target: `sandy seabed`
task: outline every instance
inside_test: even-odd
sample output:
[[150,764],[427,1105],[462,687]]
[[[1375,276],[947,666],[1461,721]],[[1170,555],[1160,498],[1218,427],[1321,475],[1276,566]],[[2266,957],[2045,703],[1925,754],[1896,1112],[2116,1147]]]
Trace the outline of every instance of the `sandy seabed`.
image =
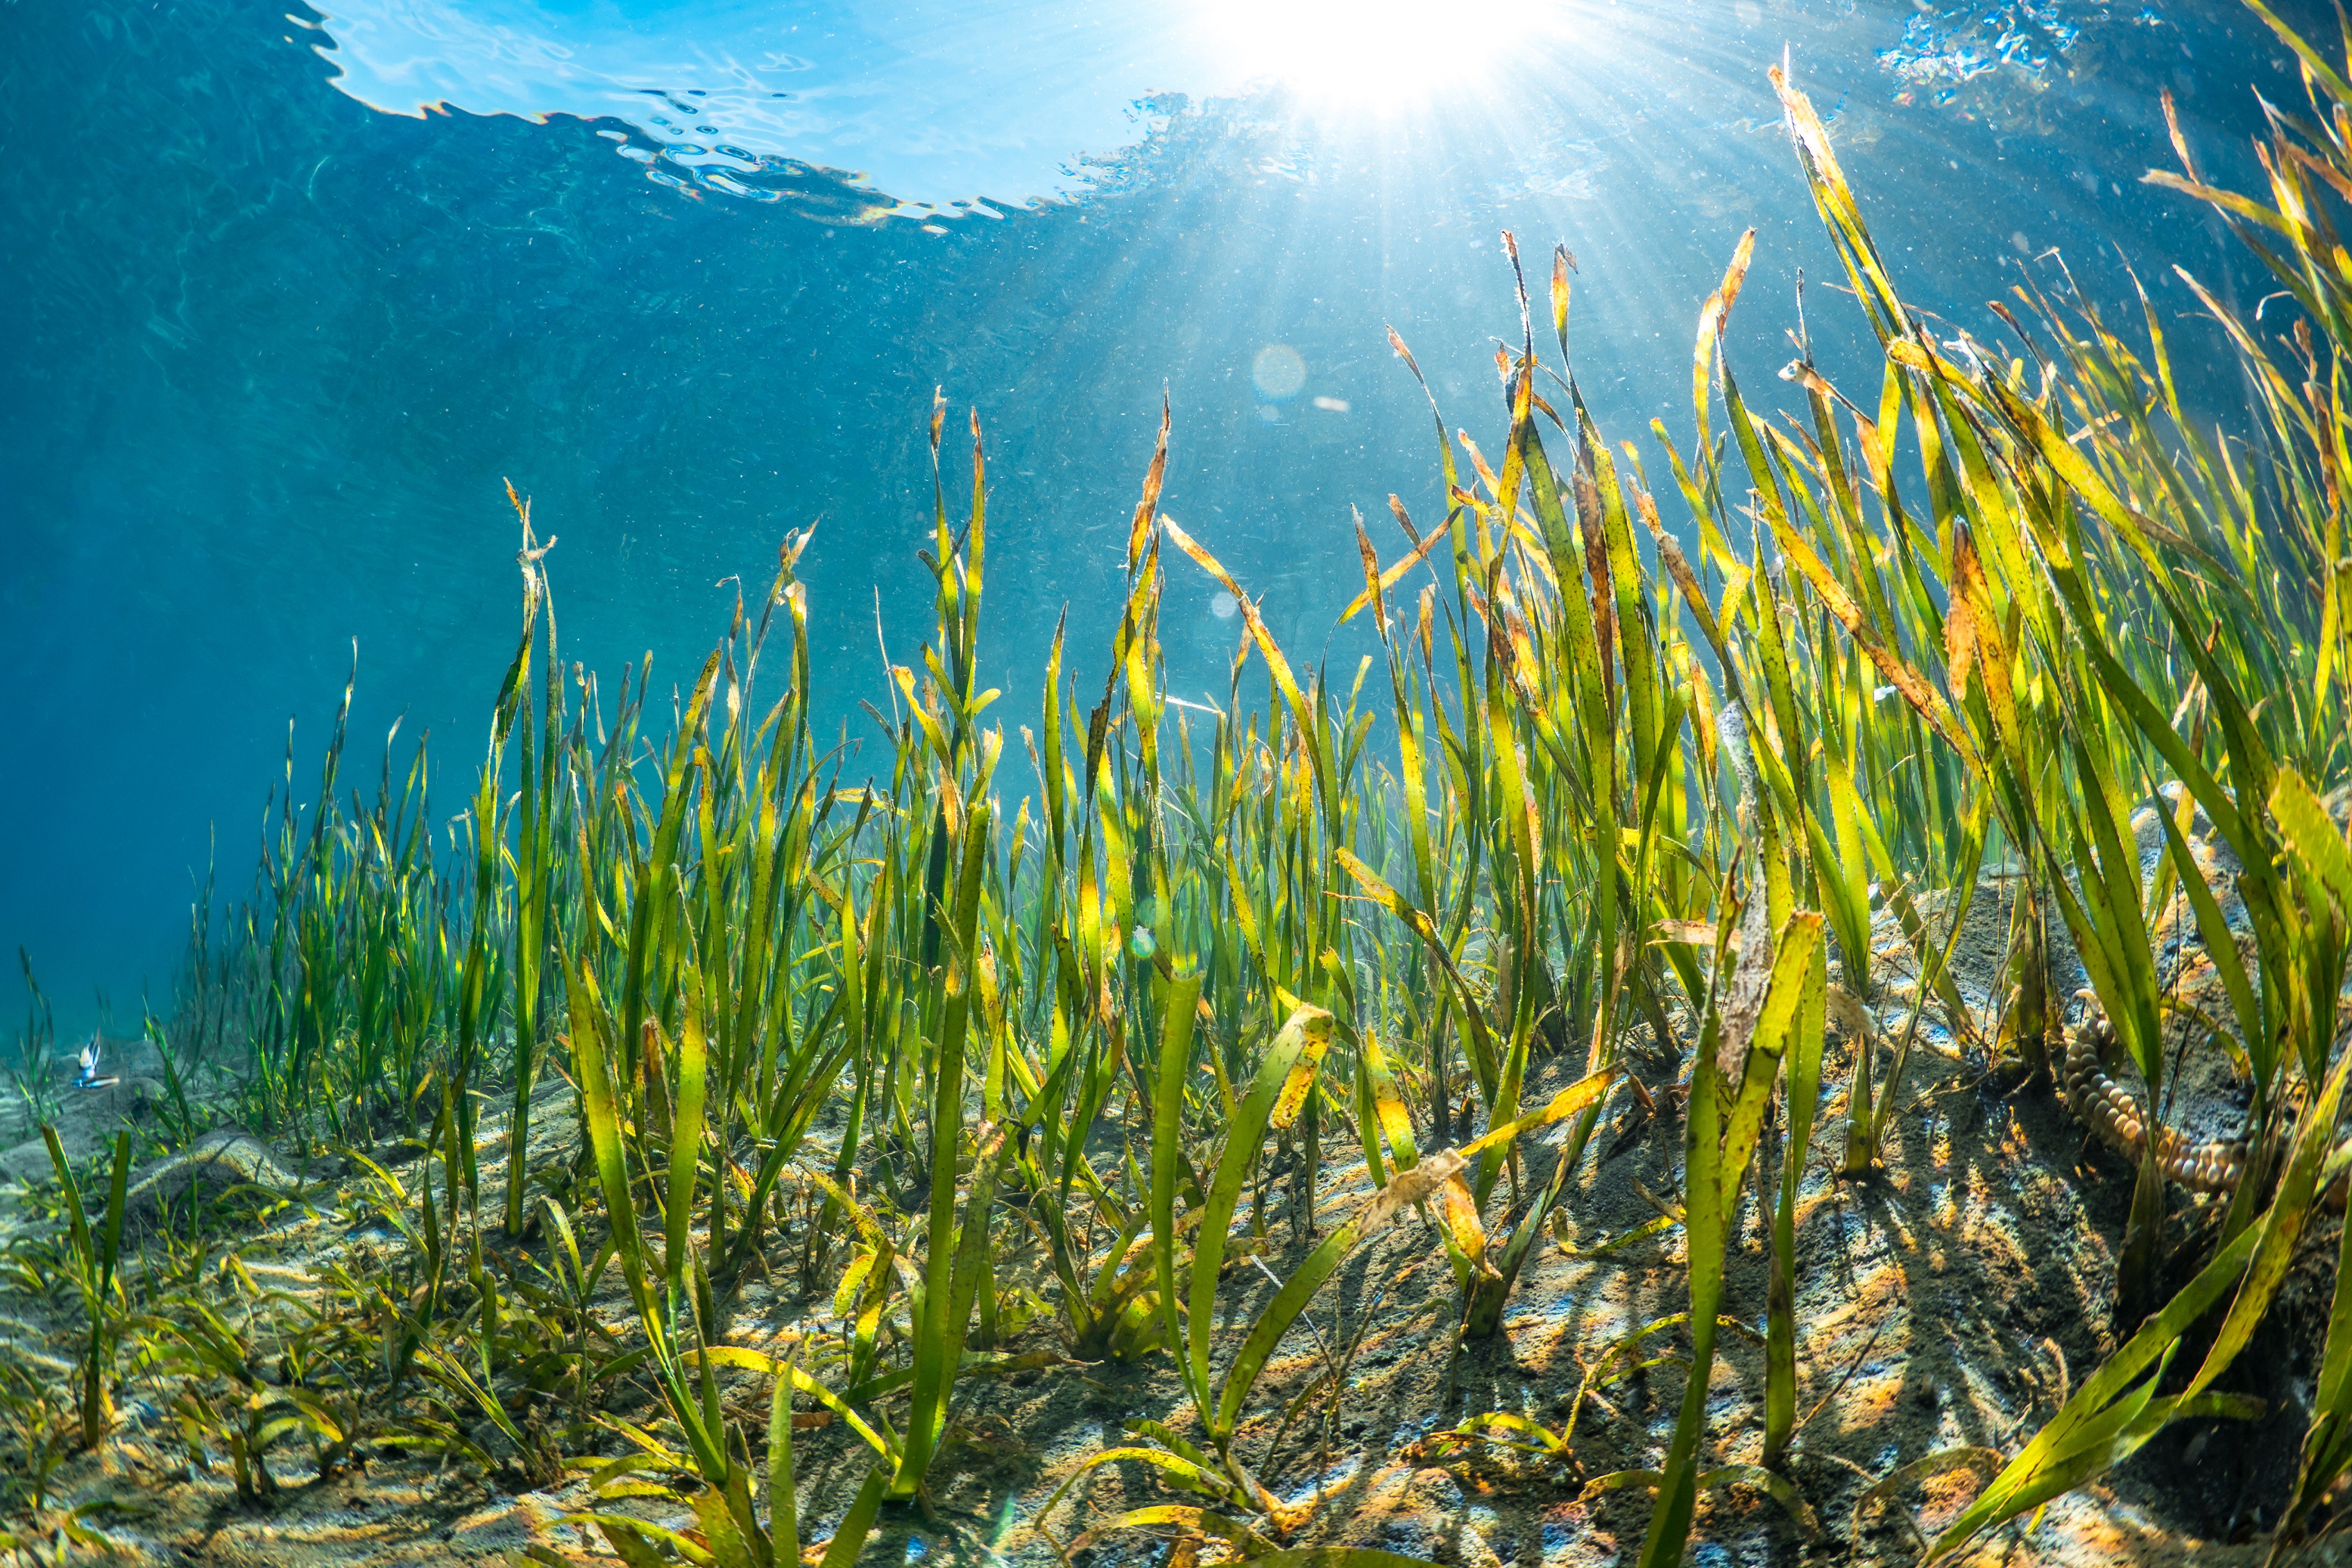
[[[1790,1469],[1801,1513],[1743,1483],[1704,1491],[1685,1561],[1703,1565],[1908,1561],[1977,1494],[1989,1471],[1962,1466],[1874,1493],[1891,1471],[1950,1449],[2016,1450],[2115,1346],[2113,1279],[2132,1171],[2088,1136],[2044,1082],[1987,1079],[1933,1026],[1914,1050],[1882,1173],[1860,1183],[1832,1180],[1853,1047],[1832,1033],[1824,1067],[1825,1095],[1799,1208],[1800,1433]],[[1687,1375],[1687,1336],[1672,1327],[1602,1364],[1612,1344],[1686,1306],[1678,1228],[1581,1258],[1674,1208],[1680,1136],[1666,1060],[1631,1063],[1663,1099],[1654,1117],[1618,1100],[1516,1289],[1499,1337],[1456,1345],[1456,1282],[1436,1236],[1410,1215],[1360,1247],[1278,1348],[1234,1447],[1264,1483],[1305,1515],[1289,1544],[1361,1544],[1456,1564],[1558,1568],[1633,1563],[1651,1509],[1640,1485],[1586,1492],[1593,1479],[1662,1462]],[[361,1458],[323,1478],[300,1437],[274,1450],[275,1500],[240,1505],[222,1454],[190,1450],[160,1379],[131,1374],[120,1393],[121,1426],[95,1450],[68,1458],[51,1482],[51,1512],[78,1506],[122,1562],[309,1564],[608,1559],[582,1471],[530,1490],[520,1475],[363,1443]],[[2271,1319],[2221,1386],[2264,1400],[2262,1420],[2178,1424],[2115,1473],[1976,1542],[1959,1560],[1980,1564],[2257,1563],[2294,1474],[2330,1300],[2339,1221],[2315,1221]],[[952,1445],[932,1469],[932,1512],[886,1510],[862,1562],[1048,1563],[1087,1528],[1126,1509],[1177,1500],[1146,1466],[1115,1463],[1087,1473],[1043,1521],[1037,1512],[1093,1453],[1132,1441],[1122,1424],[1144,1416],[1199,1435],[1171,1363],[1160,1354],[1132,1365],[1072,1363],[966,1384],[950,1420]],[[358,1205],[350,1167],[328,1162],[263,1220],[221,1236],[263,1288],[316,1301],[321,1268],[388,1246],[387,1232],[347,1227]],[[720,1299],[728,1342],[759,1348],[831,1323],[831,1277],[804,1295],[788,1235]],[[1758,1335],[1725,1332],[1710,1383],[1709,1468],[1760,1458],[1763,1364]],[[803,1430],[796,1444],[803,1539],[828,1536],[866,1471],[869,1449],[837,1424]],[[1220,1295],[1219,1363],[1305,1248],[1276,1184],[1263,1268],[1243,1260]],[[0,1334],[68,1386],[78,1311],[59,1294],[0,1294]],[[19,1247],[51,1229],[22,1180],[47,1173],[47,1153],[21,1103],[0,1119],[0,1166],[22,1199],[0,1204],[0,1228]],[[88,1163],[145,1096],[135,1064],[121,1089],[58,1095],[68,1152]],[[1590,1385],[1565,1454],[1538,1454],[1444,1436],[1466,1415],[1504,1410],[1559,1432],[1596,1363],[1615,1369]],[[1725,1312],[1761,1330],[1765,1246],[1751,1180],[1731,1249]],[[551,1077],[534,1119],[533,1169],[564,1164],[578,1138],[568,1086]],[[1365,1165],[1334,1161],[1318,1173],[1316,1223],[1338,1224],[1370,1194]],[[2172,1221],[2174,1285],[2186,1279],[2216,1205],[2181,1197]],[[1167,1544],[1131,1531],[1092,1543],[1097,1564],[1160,1563]],[[1287,1424],[1281,1414],[1353,1342],[1340,1398],[1318,1394]],[[1035,1260],[1006,1228],[997,1281],[1011,1300]],[[728,1402],[761,1430],[766,1394],[758,1378],[734,1373]],[[503,1191],[501,1125],[481,1128],[484,1195]],[[1063,1350],[1053,1321],[1014,1327],[1000,1350]],[[650,1391],[624,1379],[607,1396],[615,1413],[650,1422]],[[595,1310],[627,1340],[627,1300],[609,1269]],[[1882,1018],[1907,1018],[1909,988],[1901,963],[1875,1000]],[[1539,1172],[1564,1129],[1521,1145]],[[1971,1005],[1990,1005],[1970,979],[1966,939],[1956,969]],[[634,1503],[646,1519],[686,1527],[683,1510]],[[2339,1561],[2325,1541],[2303,1560]]]

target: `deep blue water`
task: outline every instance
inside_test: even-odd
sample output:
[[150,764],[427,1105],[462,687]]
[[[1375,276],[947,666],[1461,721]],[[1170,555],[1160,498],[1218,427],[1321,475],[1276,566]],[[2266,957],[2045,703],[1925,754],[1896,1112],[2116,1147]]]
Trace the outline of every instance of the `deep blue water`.
[[[762,585],[783,531],[824,517],[812,556],[814,649],[835,712],[880,691],[876,618],[901,660],[925,628],[929,472],[922,436],[934,385],[987,423],[992,481],[989,672],[1008,723],[1033,722],[1046,637],[1067,604],[1076,673],[1099,679],[1124,535],[1165,386],[1176,423],[1166,507],[1266,599],[1276,634],[1311,657],[1359,578],[1349,508],[1392,550],[1386,496],[1440,517],[1427,410],[1382,336],[1392,322],[1420,354],[1454,424],[1496,435],[1491,342],[1517,329],[1496,231],[1514,228],[1539,274],[1555,240],[1577,252],[1578,375],[1608,432],[1643,444],[1653,414],[1686,437],[1693,323],[1743,226],[1760,236],[1729,350],[1753,397],[1786,359],[1798,268],[1824,362],[1874,389],[1762,73],[1783,49],[1823,110],[1912,300],[1977,328],[2024,256],[2059,246],[2088,289],[2122,299],[2118,255],[2134,258],[2168,315],[2189,303],[2163,277],[2176,260],[2248,309],[2264,289],[2199,208],[2135,182],[2169,159],[2155,95],[2169,86],[2210,168],[2248,182],[2254,84],[2291,100],[2283,52],[2235,5],[1781,4],[1430,5],[1444,26],[1513,25],[1507,45],[1417,46],[1399,72],[1375,31],[1293,89],[1245,82],[1284,62],[1234,46],[1234,26],[1319,13],[1199,0],[1227,31],[1184,34],[1185,6],[977,6],[373,4],[324,18],[290,0],[0,0],[0,946],[26,946],[68,1031],[166,991],[207,857],[241,890],[290,720],[305,791],[357,645],[360,685],[347,776],[372,784],[383,731],[431,731],[443,812],[457,808],[513,632],[515,532],[501,478],[534,496],[567,653],[611,674],[650,648],[658,679],[684,678],[725,624],[736,575]],[[1234,627],[1180,563],[1166,627],[1181,679],[1220,689]],[[2175,328],[2194,398],[2227,422],[2239,396],[2209,333]],[[1295,389],[1252,374],[1276,344],[1305,367]]]

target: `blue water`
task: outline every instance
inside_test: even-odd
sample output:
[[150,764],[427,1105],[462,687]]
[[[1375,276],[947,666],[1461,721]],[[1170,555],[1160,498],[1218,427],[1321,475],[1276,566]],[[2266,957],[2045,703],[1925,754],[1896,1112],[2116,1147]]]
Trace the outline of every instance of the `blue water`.
[[[1392,551],[1391,491],[1426,522],[1441,516],[1427,409],[1382,337],[1392,322],[1418,352],[1452,423],[1496,437],[1492,341],[1517,330],[1496,231],[1515,229],[1539,275],[1555,241],[1577,253],[1577,374],[1608,432],[1643,444],[1653,414],[1686,439],[1694,319],[1744,226],[1760,233],[1728,353],[1751,389],[1787,361],[1799,268],[1823,363],[1874,392],[1762,73],[1784,50],[1831,125],[1913,300],[1990,333],[1981,305],[2053,245],[2099,298],[2125,298],[2117,255],[2134,257],[2168,316],[2185,310],[2175,260],[2249,310],[2264,289],[2200,209],[2135,182],[2168,154],[2155,95],[2169,86],[2210,170],[2250,182],[2254,85],[2291,101],[2282,51],[2234,5],[1616,4],[1172,0],[1168,4],[680,5],[645,0],[354,0],[325,16],[293,0],[5,0],[0,30],[0,945],[27,948],[65,1031],[135,1020],[142,988],[166,993],[207,859],[241,891],[291,721],[303,793],[357,647],[359,685],[347,777],[371,788],[384,731],[430,732],[445,813],[478,760],[519,590],[502,478],[534,496],[567,655],[612,674],[646,651],[675,680],[724,628],[736,576],[762,584],[783,531],[824,518],[809,561],[814,653],[837,717],[880,690],[877,624],[900,660],[925,627],[926,419],[934,386],[986,421],[992,479],[989,653],[1008,722],[1033,722],[1046,637],[1067,604],[1076,674],[1099,679],[1124,536],[1165,387],[1176,421],[1166,508],[1242,576],[1286,644],[1312,658],[1359,579],[1349,509]],[[1221,690],[1233,634],[1203,580],[1177,568],[1167,621],[1179,689]],[[2177,324],[2193,399],[2229,421],[2240,389],[2202,371],[2211,339]]]

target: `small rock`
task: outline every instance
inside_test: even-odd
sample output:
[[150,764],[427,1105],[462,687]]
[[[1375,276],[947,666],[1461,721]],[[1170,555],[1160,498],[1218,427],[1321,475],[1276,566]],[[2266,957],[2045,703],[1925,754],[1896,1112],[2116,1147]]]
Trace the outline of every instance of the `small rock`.
[[199,1182],[215,1194],[238,1186],[258,1187],[275,1193],[290,1192],[299,1185],[299,1177],[281,1164],[270,1148],[245,1130],[232,1127],[210,1131],[184,1150],[150,1163],[133,1174],[126,1202],[126,1212],[140,1212],[184,1195]]

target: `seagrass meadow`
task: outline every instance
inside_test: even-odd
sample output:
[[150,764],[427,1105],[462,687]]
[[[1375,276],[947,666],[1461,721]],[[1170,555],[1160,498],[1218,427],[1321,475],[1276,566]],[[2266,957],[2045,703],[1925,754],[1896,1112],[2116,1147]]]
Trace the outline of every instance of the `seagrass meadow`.
[[[422,746],[354,788],[339,725],[305,811],[291,751],[251,894],[198,921],[169,1015],[69,1062],[27,965],[5,1279],[7,1552],[193,1562],[501,1561],[842,1568],[887,1559],[1397,1568],[1410,1563],[2331,1561],[2352,1454],[2352,1293],[2344,1267],[2344,977],[2352,949],[2352,547],[2344,535],[2352,328],[2352,66],[2254,5],[2302,60],[2309,104],[2271,110],[2262,191],[2210,186],[2185,134],[2147,196],[2220,215],[2285,296],[2247,321],[2180,273],[2234,346],[2249,405],[2216,430],[2183,409],[2158,310],[2111,322],[2052,264],[1971,329],[1908,310],[1812,105],[1774,71],[1792,155],[1844,270],[1808,308],[1860,313],[1882,351],[1868,384],[1835,384],[1800,336],[1787,365],[1732,364],[1720,346],[1755,241],[1743,236],[1696,324],[1689,418],[1605,432],[1578,393],[1568,251],[1537,261],[1503,236],[1517,329],[1496,354],[1496,404],[1431,415],[1446,515],[1356,522],[1370,658],[1329,668],[1283,647],[1215,549],[1160,512],[1168,418],[1126,533],[1126,598],[1111,647],[1014,671],[987,658],[988,480],[982,426],[933,408],[935,631],[867,695],[863,734],[819,731],[800,534],[669,700],[648,662],[608,686],[560,652],[555,563],[519,495],[520,627],[464,809],[427,804]],[[1158,626],[1169,577],[1202,573],[1235,600],[1241,629],[1223,705],[1171,698]]]

